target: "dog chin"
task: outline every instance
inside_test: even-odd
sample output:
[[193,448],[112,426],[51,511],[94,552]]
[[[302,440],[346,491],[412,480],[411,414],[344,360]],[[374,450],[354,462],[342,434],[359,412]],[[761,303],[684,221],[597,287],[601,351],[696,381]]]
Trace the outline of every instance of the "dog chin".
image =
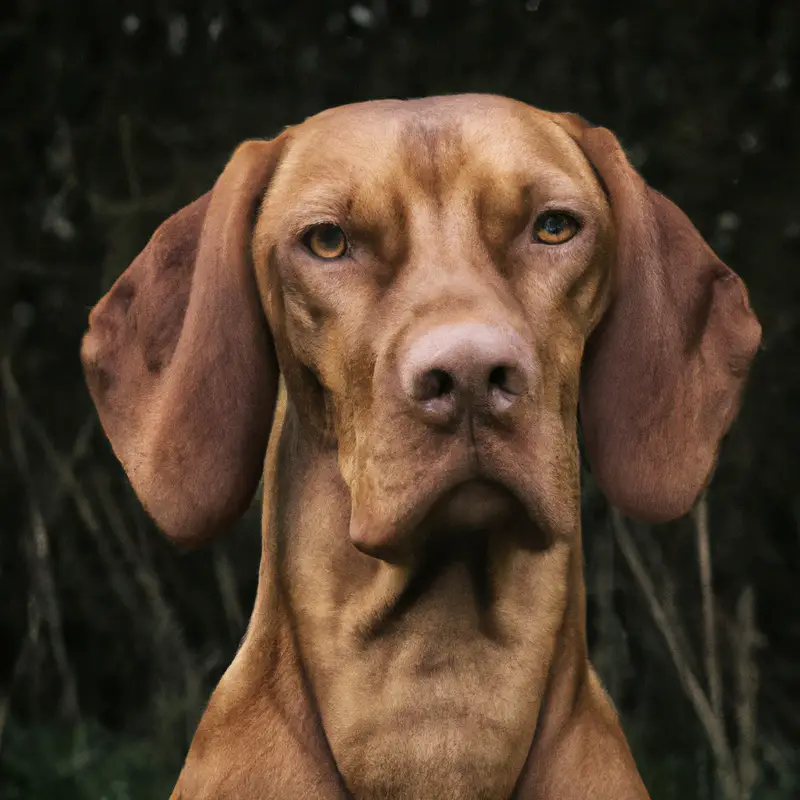
[[527,513],[521,501],[506,487],[498,483],[482,479],[476,479],[460,483],[432,503],[421,524],[427,539],[432,541],[438,538],[459,540],[463,534],[468,535],[484,531],[501,531],[509,529],[526,517]]

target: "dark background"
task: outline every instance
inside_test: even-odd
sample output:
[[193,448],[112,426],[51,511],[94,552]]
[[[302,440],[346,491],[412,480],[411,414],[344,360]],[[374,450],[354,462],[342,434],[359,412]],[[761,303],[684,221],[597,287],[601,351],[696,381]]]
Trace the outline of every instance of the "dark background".
[[88,311],[165,217],[209,187],[237,143],[248,136],[265,137],[326,107],[369,98],[474,91],[500,92],[552,110],[573,110],[616,131],[647,180],[681,205],[716,249],[745,279],[765,332],[740,419],[728,437],[715,480],[693,516],[665,528],[647,529],[614,516],[587,477],[584,514],[591,645],[595,662],[615,701],[653,797],[659,798],[800,798],[800,328],[800,4],[795,0],[650,0],[646,2],[495,1],[377,0],[353,4],[240,0],[7,2],[0,13],[0,703],[0,798],[166,798],[208,693],[233,655],[252,604],[259,552],[258,503],[232,534],[199,552],[181,553],[166,543],[143,515],[100,431],[79,370],[78,350]]

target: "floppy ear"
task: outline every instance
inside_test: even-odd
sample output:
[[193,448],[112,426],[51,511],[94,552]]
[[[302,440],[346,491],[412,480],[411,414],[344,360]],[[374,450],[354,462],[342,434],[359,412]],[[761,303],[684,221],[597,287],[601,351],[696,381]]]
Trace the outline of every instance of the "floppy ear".
[[612,504],[630,516],[649,522],[664,522],[687,513],[711,477],[721,439],[737,414],[745,378],[761,339],[761,328],[749,305],[746,288],[740,278],[717,257],[682,211],[665,197],[649,187],[630,164],[613,134],[604,128],[591,127],[571,115],[564,121],[605,185],[615,220],[617,243],[610,307],[587,343],[581,379],[580,407],[585,446],[594,477]]
[[217,533],[244,512],[259,483],[276,399],[278,372],[272,342],[256,287],[251,255],[253,221],[283,144],[281,137],[271,142],[251,141],[239,147],[211,191],[164,222],[145,248],[92,311],[81,354],[87,382],[104,429],[140,500],[165,534],[184,543],[195,544]]

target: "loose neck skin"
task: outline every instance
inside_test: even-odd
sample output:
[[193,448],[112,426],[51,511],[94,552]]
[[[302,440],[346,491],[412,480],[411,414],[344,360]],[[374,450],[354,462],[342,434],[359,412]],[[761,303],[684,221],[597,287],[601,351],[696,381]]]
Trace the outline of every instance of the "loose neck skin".
[[[325,797],[366,796],[359,781],[371,780],[371,764],[352,756],[349,739],[342,735],[341,712],[329,698],[338,688],[330,670],[347,672],[351,667],[345,659],[334,663],[336,639],[325,641],[327,660],[308,636],[314,634],[313,603],[331,604],[326,624],[337,617],[331,610],[340,591],[325,580],[343,566],[335,561],[342,553],[327,551],[333,558],[326,564],[319,549],[307,545],[314,539],[348,541],[348,508],[341,504],[344,487],[332,451],[321,455],[303,434],[290,405],[280,402],[265,471],[263,551],[258,595],[249,630],[236,663],[250,662],[238,675],[259,674],[264,682],[284,693],[277,707],[269,710],[301,735],[323,768]],[[580,538],[578,534],[553,560],[541,560],[541,571],[530,574],[530,586],[548,585],[558,599],[552,624],[542,627],[536,617],[536,603],[529,610],[528,627],[538,633],[525,641],[531,673],[539,677],[530,694],[516,698],[514,705],[526,708],[514,742],[504,739],[500,744],[508,750],[505,773],[497,770],[493,797],[520,800],[622,798],[647,798],[614,712],[587,660],[585,628],[585,599]],[[425,764],[418,766],[428,780],[437,780],[445,798],[470,789]],[[317,576],[313,594],[298,591],[291,581],[301,581],[310,573]],[[349,567],[351,583],[370,574],[363,566]],[[416,785],[407,796],[394,786],[390,797],[426,797]],[[403,662],[395,643],[386,643],[394,648],[392,664]],[[489,765],[496,751],[478,753]],[[306,557],[311,563],[309,571],[297,565]],[[562,579],[552,586],[555,568]],[[444,756],[437,766],[447,768]]]

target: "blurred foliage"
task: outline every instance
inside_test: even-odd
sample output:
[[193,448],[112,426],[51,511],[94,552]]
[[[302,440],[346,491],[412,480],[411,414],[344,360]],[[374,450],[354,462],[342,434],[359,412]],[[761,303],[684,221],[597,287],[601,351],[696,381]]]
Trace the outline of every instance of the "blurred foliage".
[[[755,596],[753,679],[758,685],[753,752],[758,774],[754,798],[800,797],[800,631],[800,275],[796,266],[800,249],[800,5],[794,0],[650,0],[639,2],[365,0],[361,3],[250,0],[7,1],[0,12],[0,210],[0,378],[0,798],[146,798],[167,795],[206,697],[236,650],[252,602],[259,554],[257,505],[229,537],[198,553],[180,553],[165,543],[142,513],[96,424],[76,358],[88,310],[167,215],[205,190],[240,139],[269,135],[325,107],[371,98],[471,91],[500,92],[552,110],[573,110],[616,131],[647,180],[681,205],[720,254],[746,279],[766,334],[741,417],[727,441],[708,502],[725,733],[733,749],[743,743],[736,692],[743,590]],[[595,661],[617,704],[654,798],[714,798],[715,758],[651,612],[612,534],[608,510],[587,479],[584,514],[591,643]],[[695,674],[706,687],[696,525],[685,519],[662,530],[630,529]]]
[[86,722],[78,728],[58,722],[51,722],[45,725],[23,730],[11,727],[5,747],[3,762],[3,783],[0,794],[5,800],[131,800],[135,798],[169,797],[175,778],[175,752],[166,757],[149,734],[137,738],[121,733],[113,735]]

